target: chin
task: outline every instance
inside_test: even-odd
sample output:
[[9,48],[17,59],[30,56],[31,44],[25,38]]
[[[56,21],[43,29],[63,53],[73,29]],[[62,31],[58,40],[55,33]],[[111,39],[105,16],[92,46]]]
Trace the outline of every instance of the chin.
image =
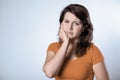
[[69,37],[71,40],[75,40],[79,38],[77,37],[70,36]]
[[69,36],[70,40],[71,39],[75,38],[73,36]]
[[74,37],[68,37],[72,40],[77,39]]

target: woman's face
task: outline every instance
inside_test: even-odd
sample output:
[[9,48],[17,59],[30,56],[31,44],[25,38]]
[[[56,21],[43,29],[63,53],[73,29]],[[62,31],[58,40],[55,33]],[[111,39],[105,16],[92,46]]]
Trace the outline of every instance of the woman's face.
[[79,37],[81,33],[83,25],[80,19],[75,16],[75,15],[70,12],[66,12],[64,16],[64,18],[61,24],[61,26],[64,30],[70,39],[75,39]]

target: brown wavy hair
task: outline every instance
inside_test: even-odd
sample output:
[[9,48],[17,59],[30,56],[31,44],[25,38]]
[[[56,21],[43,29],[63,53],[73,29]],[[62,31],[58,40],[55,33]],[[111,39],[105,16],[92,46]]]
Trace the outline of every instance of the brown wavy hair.
[[[89,13],[87,9],[85,9],[87,8],[82,5],[78,4],[71,4],[69,5],[63,9],[60,15],[59,22],[61,26],[61,24],[64,18],[66,12],[70,12],[75,15],[78,19],[80,19],[83,25],[83,31],[80,35],[79,38],[79,42],[77,43],[76,54],[77,56],[81,56],[85,54],[88,48],[90,47],[92,39],[93,39],[93,26],[91,22]],[[61,40],[59,37],[59,42],[61,42]],[[59,30],[60,32],[60,27]]]

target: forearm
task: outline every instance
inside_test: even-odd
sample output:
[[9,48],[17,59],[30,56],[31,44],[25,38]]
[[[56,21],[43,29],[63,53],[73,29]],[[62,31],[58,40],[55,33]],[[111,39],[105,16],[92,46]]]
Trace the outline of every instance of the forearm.
[[53,58],[51,59],[47,62],[46,63],[44,67],[44,70],[47,76],[49,77],[53,77],[58,74],[63,64],[66,57],[66,52],[68,47],[68,43],[70,42],[63,42],[62,46],[60,48]]

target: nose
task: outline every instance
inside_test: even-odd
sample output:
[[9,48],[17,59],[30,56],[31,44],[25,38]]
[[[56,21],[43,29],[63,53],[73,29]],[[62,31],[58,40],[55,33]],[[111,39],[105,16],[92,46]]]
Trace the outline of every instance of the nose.
[[69,30],[73,30],[73,23],[70,23],[69,28]]

